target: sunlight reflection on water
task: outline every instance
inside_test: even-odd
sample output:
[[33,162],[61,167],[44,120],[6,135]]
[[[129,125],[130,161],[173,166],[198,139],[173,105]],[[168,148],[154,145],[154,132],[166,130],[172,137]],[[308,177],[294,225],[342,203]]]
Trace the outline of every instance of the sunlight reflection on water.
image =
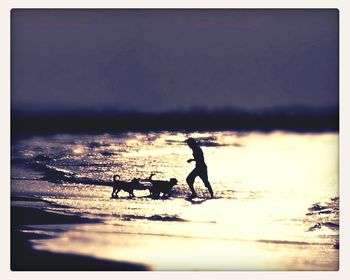
[[[330,230],[323,235],[307,231],[314,222],[306,218],[307,209],[314,203],[325,201],[338,196],[338,134],[333,133],[315,134],[302,134],[278,132],[270,133],[252,133],[242,134],[227,131],[223,132],[200,132],[188,134],[179,132],[107,134],[101,135],[59,135],[23,140],[17,143],[15,156],[26,158],[44,155],[51,159],[47,163],[82,176],[107,181],[111,180],[113,174],[119,174],[124,181],[136,177],[147,179],[152,172],[156,172],[156,178],[165,180],[175,176],[179,181],[172,198],[165,200],[154,200],[147,197],[148,191],[135,191],[137,198],[128,200],[126,193],[121,192],[121,199],[109,200],[111,188],[103,186],[78,185],[67,183],[62,185],[33,182],[26,183],[25,187],[19,182],[12,182],[12,193],[30,193],[39,194],[53,202],[71,207],[64,211],[87,216],[104,218],[104,224],[90,226],[89,230],[83,231],[72,230],[51,241],[36,241],[37,246],[49,250],[90,254],[100,257],[122,260],[133,260],[153,264],[157,269],[202,268],[200,261],[212,264],[203,268],[222,269],[276,269],[279,265],[286,270],[292,263],[283,263],[282,258],[287,254],[302,254],[295,247],[288,245],[288,252],[276,244],[262,245],[259,240],[302,242],[331,245],[338,233]],[[194,166],[185,162],[193,156],[184,141],[189,136],[200,139],[208,168],[209,178],[217,199],[200,201],[193,203],[184,199],[189,192],[185,179]],[[208,193],[198,178],[194,186],[202,197],[207,197]],[[175,267],[170,260],[181,259],[184,255],[188,256]],[[110,232],[107,240],[98,234],[102,231]],[[166,252],[175,247],[182,248],[179,252]],[[309,267],[304,263],[296,267],[304,269]],[[69,248],[63,243],[69,241]],[[336,264],[336,252],[333,259]],[[137,235],[137,240],[132,236]]]

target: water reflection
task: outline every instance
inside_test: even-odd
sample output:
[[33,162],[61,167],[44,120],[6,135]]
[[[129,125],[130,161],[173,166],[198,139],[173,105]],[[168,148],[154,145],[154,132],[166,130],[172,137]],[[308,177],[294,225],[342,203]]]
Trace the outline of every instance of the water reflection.
[[[300,134],[277,132],[268,134],[260,133],[241,134],[226,131],[189,133],[173,132],[133,133],[109,135],[60,135],[40,137],[19,141],[14,148],[14,156],[29,161],[41,155],[40,163],[68,172],[74,173],[76,177],[111,182],[113,174],[119,174],[125,181],[136,177],[147,179],[152,172],[157,172],[157,178],[177,178],[178,182],[169,199],[154,200],[148,196],[148,191],[135,190],[135,198],[127,199],[128,194],[120,192],[120,199],[109,199],[112,188],[98,184],[72,183],[54,184],[43,181],[28,181],[12,180],[12,194],[34,194],[57,204],[69,207],[57,210],[53,204],[50,209],[102,219],[104,223],[72,227],[68,231],[58,235],[56,239],[35,241],[35,247],[55,251],[79,253],[118,260],[137,261],[149,264],[156,269],[317,269],[336,269],[338,262],[337,251],[330,249],[338,237],[338,229],[327,225],[336,225],[340,218],[334,212],[311,215],[308,209],[316,203],[327,204],[338,195],[338,135],[333,133],[317,134]],[[209,179],[217,198],[210,200],[204,199],[209,196],[199,179],[193,185],[201,200],[193,202],[184,199],[190,192],[185,179],[194,167],[185,161],[193,156],[184,142],[189,136],[200,140],[208,168]],[[40,176],[40,171],[23,171],[22,167],[15,165],[11,177]]]

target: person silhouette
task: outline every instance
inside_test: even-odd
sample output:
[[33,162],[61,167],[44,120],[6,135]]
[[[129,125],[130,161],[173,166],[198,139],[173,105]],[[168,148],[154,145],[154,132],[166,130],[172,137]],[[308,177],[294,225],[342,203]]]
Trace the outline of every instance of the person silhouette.
[[200,177],[203,182],[205,186],[208,190],[210,194],[211,198],[213,198],[214,197],[212,188],[208,180],[207,167],[204,160],[204,155],[202,150],[194,138],[188,138],[186,141],[187,145],[192,149],[193,153],[193,158],[186,161],[189,163],[193,161],[197,162],[195,167],[186,178],[186,181],[189,186],[190,190],[192,191],[192,195],[189,198],[191,199],[197,197],[197,195],[194,189],[193,185],[196,177]]

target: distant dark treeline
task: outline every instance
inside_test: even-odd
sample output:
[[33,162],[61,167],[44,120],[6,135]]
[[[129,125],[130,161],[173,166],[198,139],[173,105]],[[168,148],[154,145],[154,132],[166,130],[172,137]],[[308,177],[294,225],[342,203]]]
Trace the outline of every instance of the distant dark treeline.
[[91,114],[41,115],[32,115],[28,116],[12,113],[11,122],[12,135],[17,135],[31,133],[93,133],[108,132],[131,131],[158,131],[162,130],[175,131],[205,131],[226,130],[249,131],[253,130],[264,131],[283,130],[301,132],[314,132],[335,131],[339,131],[339,114],[337,109],[331,110],[277,110],[263,111],[256,113],[237,111],[224,111],[217,113],[202,111],[195,111],[191,113],[164,113],[166,114],[146,113],[103,114],[103,116],[95,114]]

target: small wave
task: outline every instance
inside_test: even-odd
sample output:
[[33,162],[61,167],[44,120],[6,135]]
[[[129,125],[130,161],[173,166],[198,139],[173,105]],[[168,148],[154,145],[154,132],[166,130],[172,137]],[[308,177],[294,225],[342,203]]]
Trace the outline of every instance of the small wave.
[[85,177],[78,176],[77,174],[64,169],[56,167],[36,161],[33,161],[29,163],[32,168],[36,171],[43,173],[43,176],[39,179],[44,180],[53,183],[65,183],[82,184],[95,185],[112,186],[112,182],[100,180],[93,179]]
[[228,143],[209,142],[200,142],[200,146],[211,147],[218,147],[233,146],[238,148],[243,147],[245,146],[239,143],[228,144]]
[[227,146],[227,144],[225,144],[214,142],[200,142],[200,146],[209,147],[214,147]]
[[195,139],[199,142],[200,146],[209,147],[217,147],[228,146],[228,144],[226,143],[221,143],[217,141],[217,137],[213,136],[210,136],[206,137],[200,137]]
[[[58,165],[62,167],[96,167],[107,167],[111,165],[112,163],[94,163],[84,162],[80,162],[78,163],[59,163],[55,164]],[[120,164],[113,163],[114,167],[115,166],[117,166]]]
[[259,239],[261,240],[256,240],[256,242],[266,243],[275,244],[293,245],[335,245],[332,243],[327,243],[313,242],[297,241],[279,240],[271,240]]
[[326,209],[327,209],[327,206],[321,206],[321,205],[317,203],[318,204],[315,204],[311,207],[307,209],[312,212],[319,211]]
[[[336,197],[322,203],[319,202],[314,204],[309,208],[306,214],[307,218],[305,222],[306,222],[307,227],[306,231],[311,232],[316,232],[321,231],[326,228],[331,230],[333,232],[329,235],[333,235],[338,232],[339,228],[339,199],[340,198]],[[339,249],[339,245],[334,247],[338,247]],[[338,235],[337,239],[340,237]]]
[[[197,137],[196,139],[199,143],[200,146],[207,147],[220,147],[231,146],[238,147],[242,147],[245,146],[241,144],[236,142],[232,144],[226,143],[222,143],[218,142],[216,137]],[[176,144],[184,144],[185,142],[185,140],[180,140],[168,139],[164,141],[166,142],[166,143],[171,145]]]
[[339,198],[332,198],[331,200],[327,202],[322,205],[321,203],[316,203],[311,206],[313,207],[308,208],[308,213],[305,214],[308,216],[318,216],[323,214],[330,215],[338,216],[339,214]]
[[182,140],[167,139],[166,138],[165,143],[171,145],[175,144],[179,144],[181,145],[185,142]]
[[310,227],[308,231],[313,231],[321,229],[322,227],[326,227],[331,229],[334,230],[338,230],[339,228],[339,224],[338,224],[331,222],[325,222],[321,223],[318,223],[311,227]]
[[88,147],[93,149],[94,148],[103,147],[107,147],[111,145],[109,143],[99,142],[94,141],[87,144]]
[[38,166],[44,173],[43,179],[47,180],[47,181],[56,183],[59,182],[74,182],[75,178],[75,174],[66,170],[57,168],[47,165],[40,165],[42,166]]
[[99,153],[103,156],[113,156],[117,155],[117,153],[108,151],[103,151]]
[[[75,164],[68,165],[66,164],[59,167],[53,166],[49,164],[36,160],[32,160],[26,162],[32,169],[39,172],[44,175],[40,178],[36,178],[34,179],[45,180],[49,182],[60,184],[65,183],[82,184],[93,185],[112,186],[112,182],[105,181],[101,180],[98,180],[80,176],[73,172],[67,170],[61,167],[71,166],[75,166]],[[84,164],[87,166],[99,165],[101,164]],[[16,178],[14,179],[26,180],[26,178]],[[81,164],[77,165],[76,166],[83,166]]]
[[339,198],[337,197],[333,198],[331,198],[331,200],[327,202],[323,205],[320,203],[316,203],[311,206],[313,207],[308,208],[309,212],[305,215],[309,215],[328,214],[333,213],[337,214],[339,210]]
[[217,139],[217,137],[215,136],[204,136],[202,137],[197,137],[196,139],[201,142],[214,141],[218,140]]
[[131,215],[123,215],[123,219],[126,220],[139,220],[139,219],[143,220],[158,221],[177,222],[184,222],[188,221],[181,218],[180,218],[176,215],[155,215],[149,216]]
[[[205,137],[197,137],[195,138],[197,142],[201,145],[199,146],[212,147],[227,146],[227,144],[225,143],[220,143],[218,142],[216,137],[212,136],[209,136]],[[172,139],[166,139],[165,141],[166,143],[171,145],[176,144],[185,144],[185,140],[187,139],[178,140]]]

